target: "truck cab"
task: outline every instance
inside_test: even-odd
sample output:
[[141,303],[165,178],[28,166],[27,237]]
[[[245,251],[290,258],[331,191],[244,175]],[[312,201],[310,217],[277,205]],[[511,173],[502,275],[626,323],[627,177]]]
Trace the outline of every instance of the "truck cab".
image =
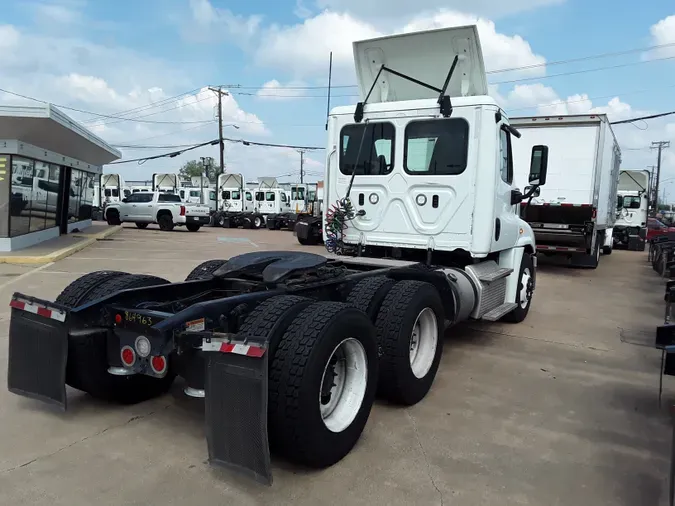
[[[473,26],[376,39],[354,43],[354,55],[360,95],[366,98],[356,107],[338,107],[331,111],[328,123],[329,143],[326,162],[326,188],[329,203],[349,197],[353,217],[342,231],[330,232],[332,225],[325,220],[334,212],[328,209],[324,216],[324,239],[329,249],[334,248],[339,234],[339,250],[369,251],[368,255],[413,258],[420,256],[443,257],[453,251],[475,260],[505,254],[515,248],[534,252],[534,235],[529,225],[519,217],[517,210],[523,194],[514,184],[512,145],[518,141],[519,134],[495,100],[489,96],[480,43]],[[538,164],[546,164],[547,148],[539,146],[532,149],[532,159]],[[452,71],[438,62],[452,62]],[[424,49],[425,58],[414,57]]]
[[648,228],[649,193],[650,173],[645,170],[629,170],[625,169],[620,171],[618,186],[616,217],[613,233],[614,244],[625,247],[630,250],[644,251]]

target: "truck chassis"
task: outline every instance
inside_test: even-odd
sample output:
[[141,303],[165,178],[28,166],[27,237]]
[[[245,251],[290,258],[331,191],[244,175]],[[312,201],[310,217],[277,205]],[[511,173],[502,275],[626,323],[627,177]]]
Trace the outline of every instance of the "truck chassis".
[[214,213],[212,220],[215,227],[230,228],[236,228],[241,227],[245,229],[257,229],[263,227],[265,223],[265,218],[263,214],[252,212],[217,211],[219,212]]
[[[398,404],[412,405],[423,399],[431,387],[440,362],[445,327],[472,316],[493,320],[506,316],[503,311],[489,311],[486,301],[505,288],[506,276],[513,271],[489,262],[445,269],[411,261],[385,266],[372,259],[332,259],[306,252],[252,252],[225,260],[212,260],[198,265],[184,282],[171,283],[162,278],[111,271],[90,272],[67,286],[54,303],[19,293],[13,294],[9,341],[8,390],[67,408],[66,384],[101,399],[124,403],[140,402],[167,392],[177,375],[185,379],[185,394],[205,398],[209,461],[243,473],[271,485],[270,447],[293,462],[322,469],[341,460],[354,447],[367,421],[376,394]],[[522,267],[518,307],[505,317],[520,322],[528,313],[535,278],[524,276]],[[532,254],[523,253],[523,266],[532,266]]]

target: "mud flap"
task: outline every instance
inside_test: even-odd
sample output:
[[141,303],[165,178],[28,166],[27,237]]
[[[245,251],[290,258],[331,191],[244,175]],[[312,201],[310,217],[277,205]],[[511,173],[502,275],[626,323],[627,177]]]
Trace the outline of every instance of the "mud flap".
[[[67,406],[65,382],[68,347],[68,335],[66,323],[47,316],[52,310],[26,302],[16,303],[14,299],[9,332],[8,389],[12,393],[54,404],[65,410]],[[30,312],[37,306],[36,312]]]
[[262,356],[249,356],[235,352],[208,352],[205,389],[206,430],[209,458],[210,464],[219,465],[246,475],[266,485],[272,485],[272,477],[267,425],[268,379],[267,353],[263,352]]

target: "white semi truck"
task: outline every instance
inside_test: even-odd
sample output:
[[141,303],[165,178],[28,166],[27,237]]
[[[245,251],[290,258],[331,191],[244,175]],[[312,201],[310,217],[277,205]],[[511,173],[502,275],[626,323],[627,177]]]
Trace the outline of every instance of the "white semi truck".
[[512,124],[523,134],[520,142],[514,144],[515,179],[518,185],[527,187],[527,169],[522,166],[527,163],[531,155],[530,151],[534,145],[546,144],[556,154],[549,161],[547,185],[534,194],[532,201],[521,203],[524,219],[532,226],[537,242],[537,250],[546,254],[561,254],[569,257],[573,265],[591,268],[597,268],[601,253],[610,254],[613,246],[612,234],[616,215],[616,204],[621,152],[606,115],[602,114],[590,115],[542,116],[512,118]]
[[639,251],[644,251],[647,233],[650,187],[650,173],[646,170],[627,170],[620,170],[616,208],[617,215],[613,235],[614,244],[625,247],[630,250]]
[[254,197],[255,191],[249,189],[246,184],[242,174],[230,173],[219,175],[217,185],[217,195],[218,203],[217,210],[213,217],[214,225],[227,228],[237,228],[241,226],[245,228],[258,228],[262,227],[264,223],[264,219],[263,215],[256,211],[256,207]]
[[[336,203],[323,212],[324,238],[332,257],[301,251],[255,251],[227,259],[214,259],[196,266],[184,282],[172,283],[162,278],[111,271],[90,272],[68,285],[54,302],[15,292],[9,334],[8,387],[13,393],[67,407],[66,384],[99,398],[130,403],[163,395],[178,375],[185,379],[185,394],[204,398],[209,461],[271,484],[270,446],[284,458],[308,467],[327,468],[344,458],[359,440],[377,395],[399,405],[411,406],[426,398],[441,363],[446,327],[467,319],[523,321],[531,308],[536,280],[536,245],[531,227],[516,213],[520,202],[529,197],[515,186],[513,149],[522,139],[500,107],[490,95],[476,26],[470,26],[379,38],[353,43],[361,101],[355,106],[334,108],[329,114],[325,185],[326,202]],[[530,194],[547,180],[548,147],[536,144],[528,157]]]

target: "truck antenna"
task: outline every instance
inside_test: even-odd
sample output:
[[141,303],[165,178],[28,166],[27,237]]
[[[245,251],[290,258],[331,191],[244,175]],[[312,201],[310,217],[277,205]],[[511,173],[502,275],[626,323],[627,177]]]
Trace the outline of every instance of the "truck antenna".
[[325,129],[327,132],[330,110],[331,92],[332,70],[332,50],[329,57],[329,68],[328,81],[327,104],[327,113],[326,120]]

